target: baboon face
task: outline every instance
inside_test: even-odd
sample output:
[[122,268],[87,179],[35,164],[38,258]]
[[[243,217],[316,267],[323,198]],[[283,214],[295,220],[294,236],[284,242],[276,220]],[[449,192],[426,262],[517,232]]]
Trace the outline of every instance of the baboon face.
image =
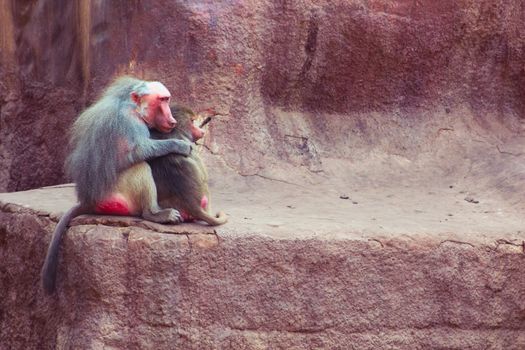
[[158,82],[147,82],[149,93],[142,96],[132,95],[132,98],[137,105],[141,117],[148,126],[149,128],[153,128],[165,133],[170,132],[177,125],[177,121],[173,117],[169,107],[171,95],[166,87],[162,84]]
[[205,130],[199,127],[197,123],[199,119],[200,116],[194,114],[190,119],[190,131],[194,142],[202,138],[205,134]]

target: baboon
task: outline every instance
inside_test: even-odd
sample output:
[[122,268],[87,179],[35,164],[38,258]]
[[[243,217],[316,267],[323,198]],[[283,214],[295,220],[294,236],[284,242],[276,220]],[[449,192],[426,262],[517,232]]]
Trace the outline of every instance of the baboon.
[[55,286],[56,272],[60,240],[72,218],[81,214],[92,213],[123,215],[139,215],[148,220],[161,223],[180,223],[182,219],[178,211],[170,208],[161,209],[157,202],[157,192],[150,169],[145,160],[173,153],[188,156],[191,151],[191,145],[188,141],[174,139],[154,140],[150,138],[150,129],[160,132],[169,132],[177,125],[169,107],[170,94],[167,88],[159,82],[144,81],[125,76],[117,79],[104,91],[99,99],[82,113],[72,126],[70,144],[72,151],[66,161],[66,169],[76,184],[76,192],[79,203],[67,211],[60,219],[53,234],[42,270],[43,286],[46,292],[52,293]]
[[[185,221],[201,220],[211,225],[222,225],[228,220],[226,216],[222,211],[214,216],[210,214],[210,196],[207,182],[208,178],[206,168],[197,152],[192,152],[187,158],[173,153],[168,155],[149,160],[155,182],[157,187],[159,203],[162,207],[169,207],[178,209]],[[205,115],[195,113],[191,110],[181,106],[174,105],[170,107],[172,113],[178,121],[178,126],[169,133],[151,132],[151,137],[157,139],[169,139],[174,138],[187,140],[189,142],[194,142],[203,137],[205,132],[201,127],[210,120],[211,115],[206,120],[200,127],[195,124],[196,119]],[[206,115],[215,113],[211,111],[206,111]]]

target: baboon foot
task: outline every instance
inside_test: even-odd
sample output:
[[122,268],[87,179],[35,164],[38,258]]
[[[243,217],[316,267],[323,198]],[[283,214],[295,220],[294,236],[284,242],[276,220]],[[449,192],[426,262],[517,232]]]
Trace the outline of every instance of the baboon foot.
[[146,212],[143,214],[143,218],[150,221],[163,224],[178,224],[184,221],[180,213],[175,209],[167,208],[169,209],[161,209],[156,213]]

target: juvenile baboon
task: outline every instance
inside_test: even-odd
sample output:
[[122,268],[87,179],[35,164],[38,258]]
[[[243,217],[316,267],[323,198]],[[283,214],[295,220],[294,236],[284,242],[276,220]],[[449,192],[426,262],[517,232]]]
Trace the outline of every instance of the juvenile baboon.
[[178,211],[169,208],[161,209],[157,202],[157,192],[150,169],[145,160],[173,153],[179,154],[183,157],[190,155],[191,147],[189,142],[175,139],[157,140],[150,139],[150,128],[162,132],[169,132],[177,125],[169,107],[170,93],[162,83],[145,81],[126,76],[117,79],[106,89],[98,100],[81,114],[72,126],[70,143],[72,151],[66,162],[66,169],[76,184],[76,191],[79,203],[67,211],[61,218],[53,234],[42,270],[43,287],[49,293],[53,292],[55,284],[59,243],[71,219],[76,216],[85,213],[95,213],[125,215],[140,215],[146,219],[161,223],[178,223],[182,220]]
[[[169,207],[178,209],[185,221],[196,220],[201,220],[211,225],[222,225],[228,220],[226,216],[222,211],[214,216],[210,214],[208,179],[206,168],[197,152],[193,152],[187,157],[171,154],[149,160],[155,182],[157,187],[159,203],[162,207]],[[195,124],[196,119],[201,116],[184,107],[172,105],[171,112],[178,121],[178,126],[169,133],[161,133],[152,131],[151,136],[156,139],[168,139],[173,138],[186,140],[190,142],[194,142],[203,137],[205,131]],[[213,113],[208,110],[208,114]]]

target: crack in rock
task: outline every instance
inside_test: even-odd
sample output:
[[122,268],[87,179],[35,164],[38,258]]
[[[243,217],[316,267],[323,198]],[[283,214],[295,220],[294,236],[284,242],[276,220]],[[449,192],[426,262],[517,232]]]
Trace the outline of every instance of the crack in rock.
[[476,247],[472,244],[468,242],[459,241],[455,240],[448,239],[443,241],[442,240],[439,244],[439,247],[447,243],[451,243],[457,245],[467,245],[473,248],[475,248]]

